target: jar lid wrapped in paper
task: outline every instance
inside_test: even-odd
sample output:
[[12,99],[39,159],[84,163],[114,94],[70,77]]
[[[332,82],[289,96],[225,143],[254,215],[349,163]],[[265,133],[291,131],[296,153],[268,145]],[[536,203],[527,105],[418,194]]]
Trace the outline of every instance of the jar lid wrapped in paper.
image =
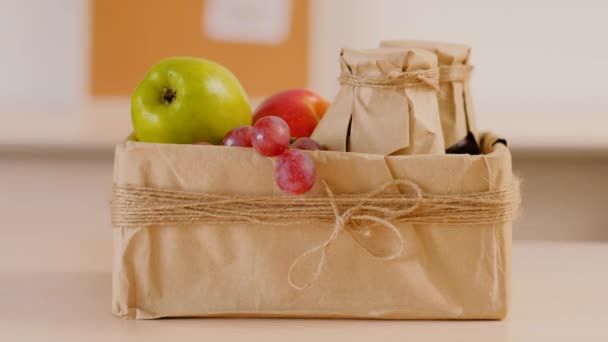
[[440,90],[438,94],[439,107],[443,133],[446,147],[450,147],[462,140],[470,131],[477,138],[474,109],[472,102],[470,86],[470,76],[472,67],[469,62],[471,47],[466,45],[422,40],[389,40],[380,42],[382,47],[406,48],[421,48],[433,52],[437,56],[440,69]]
[[443,154],[445,149],[439,114],[437,95],[439,84],[439,72],[436,55],[423,49],[376,48],[372,49],[342,49],[340,56],[341,73],[340,78],[341,88],[311,137],[331,150],[356,152],[387,155],[392,154]]

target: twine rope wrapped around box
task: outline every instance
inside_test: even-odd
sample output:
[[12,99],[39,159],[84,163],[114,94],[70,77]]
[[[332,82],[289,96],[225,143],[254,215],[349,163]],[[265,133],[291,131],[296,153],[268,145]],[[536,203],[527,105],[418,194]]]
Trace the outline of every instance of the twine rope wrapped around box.
[[[513,181],[511,185],[503,189],[463,194],[425,194],[416,183],[406,180],[393,180],[382,185],[369,193],[357,194],[334,194],[329,186],[325,183],[326,196],[224,195],[190,192],[139,186],[113,184],[112,223],[115,228],[134,228],[166,224],[193,224],[254,223],[285,226],[301,223],[333,224],[332,233],[324,242],[307,250],[294,261],[289,270],[288,279],[291,286],[300,290],[307,288],[316,282],[324,267],[328,248],[342,232],[357,233],[365,224],[385,228],[393,235],[399,244],[398,251],[384,255],[375,253],[355,239],[358,245],[371,256],[385,260],[392,260],[401,256],[404,249],[404,239],[395,223],[432,223],[470,225],[499,223],[514,220],[520,201],[518,180]],[[293,279],[294,271],[304,260],[318,252],[322,254],[311,279],[303,284],[296,284]],[[393,191],[401,185],[401,193]]]

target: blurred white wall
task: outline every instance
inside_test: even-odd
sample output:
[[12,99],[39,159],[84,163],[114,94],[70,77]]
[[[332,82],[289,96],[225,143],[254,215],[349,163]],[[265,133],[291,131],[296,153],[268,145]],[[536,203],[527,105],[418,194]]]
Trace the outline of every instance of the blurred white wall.
[[[337,54],[341,47],[375,47],[380,39],[412,38],[463,42],[473,46],[472,62],[476,65],[473,82],[473,93],[481,128],[501,129],[503,134],[541,145],[552,139],[556,145],[561,139],[567,143],[608,144],[608,98],[604,81],[608,76],[608,47],[606,43],[608,2],[597,0],[562,1],[536,0],[491,1],[481,0],[416,0],[311,0],[311,87],[332,99],[337,89]],[[77,104],[86,100],[88,86],[89,2],[85,0],[0,0],[0,41],[2,45],[0,64],[0,104],[4,108],[18,106],[45,108]]]
[[0,104],[3,110],[7,108],[40,108],[69,106],[82,102],[87,94],[88,50],[89,27],[88,0],[0,0],[0,96]]
[[476,67],[473,78],[473,94],[480,127],[493,129],[535,145],[547,145],[546,139],[554,139],[553,144],[560,144],[560,138],[568,145],[579,144],[585,147],[591,144],[608,146],[608,101],[606,81],[608,77],[608,47],[606,35],[608,31],[608,2],[599,0],[558,1],[536,0],[489,1],[485,0],[313,0],[312,19],[311,86],[331,98],[337,89],[338,52],[341,47],[376,47],[379,40],[406,38],[461,42],[473,46],[472,62]]

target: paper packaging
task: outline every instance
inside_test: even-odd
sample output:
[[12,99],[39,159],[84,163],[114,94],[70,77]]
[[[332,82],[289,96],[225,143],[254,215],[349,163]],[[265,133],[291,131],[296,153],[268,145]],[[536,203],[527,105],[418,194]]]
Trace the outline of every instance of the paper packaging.
[[[255,224],[218,224],[160,225],[132,228],[114,228],[114,252],[112,309],[114,314],[129,319],[148,319],[162,317],[287,317],[409,319],[500,319],[506,316],[508,307],[511,237],[511,222],[488,225],[396,224],[406,241],[403,256],[391,261],[378,260],[365,253],[349,234],[341,234],[328,250],[326,264],[317,281],[307,289],[297,290],[290,286],[286,276],[293,261],[306,250],[326,239],[333,229],[331,225],[295,224],[287,227]],[[273,180],[273,160],[259,155],[249,148],[141,143],[129,141],[116,146],[114,184],[133,185],[216,194],[254,195],[269,194],[283,196]],[[425,193],[453,194],[502,189],[512,183],[511,161],[508,149],[494,137],[486,135],[482,146],[487,155],[436,155],[392,156],[322,151],[310,152],[316,163],[319,180],[323,179],[337,193],[364,193],[392,179],[407,179],[418,184]],[[323,185],[318,181],[310,195],[324,196]]]
[[471,131],[477,138],[475,115],[471,96],[470,83],[470,66],[468,62],[471,48],[465,45],[439,42],[414,40],[390,40],[381,42],[381,47],[418,48],[422,48],[437,54],[438,62],[441,69],[440,76],[440,90],[438,96],[442,130],[446,148],[450,147],[465,138],[467,131]]
[[[346,151],[379,154],[444,154],[445,146],[443,138],[435,89],[424,82],[410,82],[406,86],[395,84],[388,87],[381,87],[369,85],[354,85],[342,82],[340,90],[311,137],[332,151]],[[365,83],[384,78],[389,82],[407,74],[435,73],[435,82],[438,82],[437,56],[423,49],[400,49],[379,48],[375,49],[342,49],[339,60],[342,74],[348,76],[353,75]]]

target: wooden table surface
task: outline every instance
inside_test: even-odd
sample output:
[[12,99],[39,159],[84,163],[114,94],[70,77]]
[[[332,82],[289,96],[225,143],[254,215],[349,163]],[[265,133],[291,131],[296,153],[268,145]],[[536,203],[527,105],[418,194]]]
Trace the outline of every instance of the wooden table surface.
[[[608,243],[565,243],[515,242],[513,252],[512,309],[505,321],[379,321],[355,320],[255,319],[171,319],[151,321],[127,321],[114,317],[110,312],[110,241],[105,241],[94,248],[90,243],[81,245],[82,258],[55,258],[71,265],[52,265],[42,260],[37,268],[35,253],[24,259],[4,260],[0,265],[0,341],[214,341],[223,340],[272,341],[371,341],[527,341],[608,341]],[[60,255],[73,252],[79,248],[57,245],[56,253]]]

